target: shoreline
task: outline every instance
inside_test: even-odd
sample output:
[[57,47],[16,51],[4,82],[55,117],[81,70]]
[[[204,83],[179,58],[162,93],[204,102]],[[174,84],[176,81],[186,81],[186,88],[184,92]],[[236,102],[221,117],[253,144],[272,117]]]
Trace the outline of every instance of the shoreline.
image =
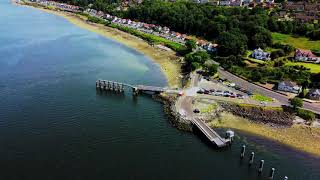
[[[145,41],[137,37],[117,29],[98,24],[91,23],[86,21],[86,18],[76,14],[62,11],[51,10],[27,5],[24,6],[30,7],[52,14],[63,17],[64,18],[73,24],[77,26],[116,41],[136,50],[141,53],[149,57],[154,62],[159,65],[167,80],[170,87],[178,87],[180,83],[180,77],[178,77],[181,71],[181,66],[178,60],[179,58],[174,51],[164,51],[151,46]],[[320,129],[308,127],[304,127],[299,125],[293,125],[292,127],[284,128],[274,128],[263,124],[251,122],[247,119],[245,119],[229,114],[220,116],[217,121],[210,122],[210,127],[229,128],[245,132],[271,140],[283,145],[288,146],[296,150],[309,153],[313,155],[320,156],[320,143],[315,143],[320,141]]]
[[67,20],[74,25],[81,28],[100,35],[106,38],[113,40],[126,46],[132,48],[146,56],[155,63],[160,66],[162,72],[166,78],[169,87],[173,88],[177,88],[181,86],[181,76],[180,78],[181,70],[181,65],[179,61],[180,59],[173,50],[167,51],[154,47],[150,45],[145,41],[135,36],[117,29],[102,25],[89,22],[86,21],[86,17],[81,16],[73,13],[61,11],[45,9],[46,8],[32,6],[32,5],[17,3],[12,0],[13,4],[34,8],[44,12],[56,15],[62,17]]
[[250,120],[236,116],[230,113],[222,113],[220,116],[209,123],[210,127],[221,128],[229,128],[237,130],[267,139],[289,147],[295,150],[308,153],[315,156],[320,157],[320,128],[309,127],[300,125],[293,125],[290,127],[272,127],[268,125],[260,123],[251,122]]

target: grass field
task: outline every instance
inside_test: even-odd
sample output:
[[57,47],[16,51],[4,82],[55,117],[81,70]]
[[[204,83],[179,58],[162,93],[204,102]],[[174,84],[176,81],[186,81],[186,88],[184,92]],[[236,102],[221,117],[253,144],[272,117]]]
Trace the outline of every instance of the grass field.
[[268,102],[272,102],[273,101],[272,98],[259,94],[257,93],[253,93],[255,94],[251,96],[252,99],[258,101]]
[[289,62],[285,64],[289,66],[294,66],[296,65],[301,66],[301,65],[305,67],[310,69],[311,73],[320,73],[320,64],[307,63],[301,62]]
[[272,33],[272,37],[274,42],[275,43],[279,42],[277,43],[289,44],[295,47],[295,48],[308,49],[316,51],[320,51],[320,41],[312,41],[307,38],[303,37],[292,37],[294,36],[278,33]]

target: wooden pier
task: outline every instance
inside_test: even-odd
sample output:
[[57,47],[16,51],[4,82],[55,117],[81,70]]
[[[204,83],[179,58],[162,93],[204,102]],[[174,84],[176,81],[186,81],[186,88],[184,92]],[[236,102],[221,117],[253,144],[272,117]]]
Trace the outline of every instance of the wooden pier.
[[178,94],[179,92],[178,90],[174,90],[163,87],[152,86],[138,85],[134,85],[112,81],[106,80],[97,80],[96,83],[96,88],[100,90],[102,90],[118,92],[123,93],[125,88],[131,88],[134,95],[138,95],[140,93],[145,93],[149,92],[158,94],[163,92],[174,93]]

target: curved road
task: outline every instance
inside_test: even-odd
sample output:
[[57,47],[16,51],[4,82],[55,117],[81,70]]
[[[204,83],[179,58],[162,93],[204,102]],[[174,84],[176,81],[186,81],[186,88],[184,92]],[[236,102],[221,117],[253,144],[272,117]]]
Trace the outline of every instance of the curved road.
[[[239,85],[244,88],[248,89],[248,90],[257,92],[261,94],[265,95],[278,100],[281,104],[285,105],[289,105],[289,97],[286,96],[268,89],[264,88],[249,82],[235,75],[220,68],[218,70],[219,76],[229,80]],[[314,112],[318,114],[320,113],[320,106],[306,102],[304,102],[304,109],[306,109]]]

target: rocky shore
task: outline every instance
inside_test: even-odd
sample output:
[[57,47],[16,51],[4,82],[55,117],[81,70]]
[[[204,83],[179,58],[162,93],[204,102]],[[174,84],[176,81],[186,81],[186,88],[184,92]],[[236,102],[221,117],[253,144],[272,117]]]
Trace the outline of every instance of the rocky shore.
[[293,121],[295,118],[295,114],[292,112],[288,111],[284,111],[281,109],[266,109],[262,107],[258,107],[250,106],[249,107],[237,105],[238,104],[224,103],[220,103],[220,106],[223,107],[225,111],[232,113],[232,114],[249,120],[256,123],[261,123],[269,125],[273,127],[280,126],[284,126],[288,127],[292,125],[293,125]]
[[181,115],[176,108],[175,104],[176,102],[177,97],[175,96],[170,95],[166,94],[161,94],[157,95],[154,95],[153,98],[157,101],[161,102],[163,105],[164,111],[168,116],[168,118],[171,124],[175,127],[180,130],[191,132],[192,130],[192,125],[190,121],[186,119],[182,116]]

